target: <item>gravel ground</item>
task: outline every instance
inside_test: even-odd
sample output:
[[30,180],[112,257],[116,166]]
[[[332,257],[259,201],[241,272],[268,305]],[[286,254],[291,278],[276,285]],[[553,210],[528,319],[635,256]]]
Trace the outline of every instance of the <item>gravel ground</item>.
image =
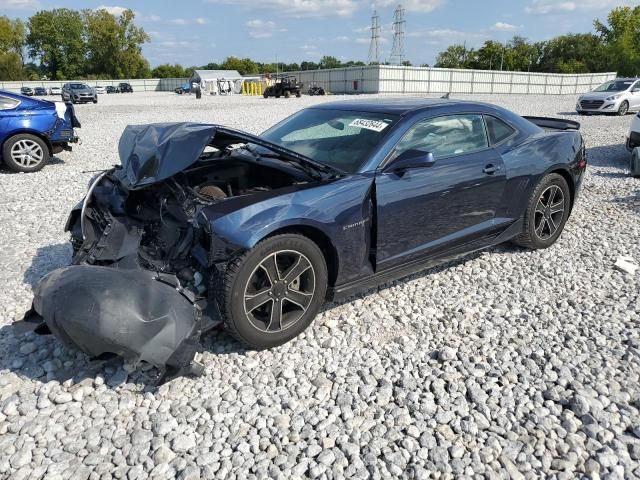
[[[632,478],[640,476],[640,273],[632,276],[613,269],[618,256],[627,254],[640,261],[640,182],[624,175],[628,154],[622,145],[631,117],[580,117],[589,151],[589,167],[581,197],[560,241],[547,251],[529,252],[506,245],[389,285],[343,303],[329,304],[306,334],[284,346],[267,352],[247,352],[222,332],[205,338],[203,356],[207,374],[197,379],[180,378],[157,389],[152,382],[154,370],[127,373],[120,362],[97,363],[64,348],[52,337],[39,337],[15,324],[31,303],[31,286],[45,273],[70,261],[70,249],[62,229],[68,210],[81,198],[92,172],[115,164],[117,141],[125,124],[185,120],[222,123],[257,133],[296,110],[327,99],[196,98],[157,93],[101,96],[99,105],[78,106],[83,143],[37,174],[0,174],[0,418],[0,477],[17,479],[266,478],[580,478]],[[528,114],[574,117],[574,97],[474,96]]]

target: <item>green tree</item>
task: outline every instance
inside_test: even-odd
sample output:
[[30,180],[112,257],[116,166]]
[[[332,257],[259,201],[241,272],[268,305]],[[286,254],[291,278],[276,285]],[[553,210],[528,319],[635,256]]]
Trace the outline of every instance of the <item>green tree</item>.
[[23,50],[25,42],[25,28],[23,23],[20,19],[12,20],[5,16],[0,16],[0,80],[19,80],[23,78]]
[[601,38],[593,34],[568,34],[553,38],[543,43],[541,47],[541,55],[539,63],[539,70],[545,72],[570,73],[577,73],[600,72],[608,68],[606,63],[605,45]]
[[260,68],[258,64],[252,60],[248,58],[239,58],[231,56],[225,59],[223,63],[219,66],[221,69],[228,70],[236,70],[242,75],[247,75],[256,74],[260,73]]
[[342,65],[340,61],[335,57],[331,56],[323,56],[320,60],[319,64],[319,68],[322,69],[327,69],[338,68],[342,67]]
[[185,69],[181,65],[177,64],[163,64],[156,67],[152,70],[151,74],[153,78],[181,78],[191,76],[186,74]]
[[79,12],[64,8],[47,11],[39,11],[31,17],[28,22],[29,33],[27,36],[26,43],[31,57],[39,61],[49,78],[56,79],[63,79],[77,77],[84,73],[86,47],[84,41],[84,26],[82,17]]
[[616,7],[609,13],[606,24],[598,20],[594,22],[595,30],[606,44],[604,54],[608,60],[608,66],[622,75],[632,76],[640,74],[640,6],[633,7]]
[[455,44],[450,46],[444,51],[438,54],[436,61],[436,67],[445,68],[468,68],[476,63],[477,63],[477,52],[473,49],[467,49],[465,45],[459,44]]
[[135,13],[129,9],[116,16],[103,9],[98,10],[83,10],[83,16],[86,27],[86,45],[89,73],[115,78],[142,78],[150,76],[151,72],[148,63],[142,55],[142,45],[150,39],[149,35],[141,28],[134,24]]

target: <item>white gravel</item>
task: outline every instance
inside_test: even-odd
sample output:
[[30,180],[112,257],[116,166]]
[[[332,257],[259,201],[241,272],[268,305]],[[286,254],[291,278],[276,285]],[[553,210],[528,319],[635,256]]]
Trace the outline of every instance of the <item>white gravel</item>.
[[[619,255],[630,256],[640,263],[640,182],[624,175],[628,154],[622,145],[631,117],[581,117],[590,163],[581,197],[561,239],[554,247],[537,253],[504,246],[393,284],[344,303],[328,305],[310,330],[295,341],[272,351],[246,352],[222,332],[206,338],[203,356],[207,375],[197,379],[181,378],[157,389],[148,382],[152,372],[126,373],[120,363],[98,364],[62,347],[54,338],[25,333],[9,324],[21,318],[31,301],[31,285],[49,271],[68,262],[71,252],[62,229],[68,211],[81,198],[92,171],[117,163],[117,141],[125,124],[183,120],[220,123],[257,133],[299,108],[333,98],[282,99],[193,97],[162,93],[102,96],[98,105],[77,106],[83,143],[35,175],[0,172],[0,285],[0,435],[0,478],[26,479],[259,478],[541,478],[632,478],[640,476],[640,274],[628,275],[613,268]],[[473,96],[508,107],[521,114],[573,116],[574,97]]]

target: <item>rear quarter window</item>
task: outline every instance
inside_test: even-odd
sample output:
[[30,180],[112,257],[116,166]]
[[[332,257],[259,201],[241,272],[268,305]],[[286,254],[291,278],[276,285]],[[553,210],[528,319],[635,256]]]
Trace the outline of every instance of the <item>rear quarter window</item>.
[[485,116],[485,120],[489,137],[490,144],[495,145],[507,139],[513,135],[516,131],[515,129],[503,121],[495,117],[489,116]]
[[0,110],[7,110],[15,108],[19,105],[20,101],[12,98],[0,96]]

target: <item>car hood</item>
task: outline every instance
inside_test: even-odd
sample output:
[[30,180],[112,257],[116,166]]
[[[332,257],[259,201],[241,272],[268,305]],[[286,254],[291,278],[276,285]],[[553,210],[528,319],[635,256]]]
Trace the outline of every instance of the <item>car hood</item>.
[[628,92],[626,91],[615,92],[609,91],[611,92],[590,92],[581,96],[581,100],[603,100],[610,96],[620,94],[625,94]]
[[235,144],[250,143],[262,146],[279,153],[288,159],[317,166],[323,168],[308,158],[249,133],[218,125],[193,123],[165,123],[142,125],[130,125],[126,127],[119,142],[119,156],[129,189],[136,189],[165,180],[184,170],[197,162],[207,146],[223,149]]

